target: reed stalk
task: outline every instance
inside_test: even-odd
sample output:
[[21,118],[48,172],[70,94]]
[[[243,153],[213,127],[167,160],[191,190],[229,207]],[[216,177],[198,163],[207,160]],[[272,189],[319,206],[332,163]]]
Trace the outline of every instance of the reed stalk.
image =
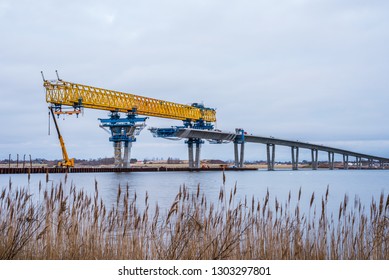
[[[97,181],[93,195],[87,195],[83,190],[79,190],[72,184],[69,191],[65,192],[62,184],[44,189],[39,184],[39,190],[42,195],[41,199],[34,199],[26,189],[16,189],[11,182],[0,192],[0,259],[138,259],[142,260],[161,259],[167,260],[184,259],[198,260],[239,259],[273,259],[280,260],[303,259],[389,259],[389,196],[381,195],[378,201],[373,200],[367,209],[357,197],[352,204],[346,194],[336,213],[329,213],[327,209],[329,190],[319,199],[313,192],[308,202],[301,201],[301,188],[296,198],[290,193],[287,200],[283,202],[275,198],[274,203],[270,201],[269,190],[263,198],[251,198],[237,199],[237,184],[229,192],[225,188],[225,177],[216,202],[210,202],[201,189],[200,184],[193,193],[184,184],[180,187],[174,200],[169,208],[163,211],[157,204],[151,212],[147,193],[144,202],[138,201],[136,193],[130,196],[129,186],[118,188],[116,204],[111,207],[106,206],[100,197]],[[302,213],[301,206],[306,203],[309,207],[308,213]],[[138,207],[143,202],[145,207]]]

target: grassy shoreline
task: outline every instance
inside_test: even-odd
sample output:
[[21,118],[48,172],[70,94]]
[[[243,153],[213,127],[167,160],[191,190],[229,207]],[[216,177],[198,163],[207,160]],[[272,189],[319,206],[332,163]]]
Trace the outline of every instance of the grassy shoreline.
[[[93,195],[88,195],[82,190],[78,190],[72,185],[69,192],[65,192],[61,184],[41,191],[43,198],[35,202],[26,189],[16,189],[10,184],[0,192],[0,259],[73,259],[77,260],[86,259],[138,259],[142,260],[155,259],[169,260],[176,259],[197,259],[202,260],[225,259],[274,259],[278,260],[313,259],[389,259],[389,196],[382,194],[379,199],[366,206],[357,199],[351,203],[346,195],[337,213],[327,213],[328,189],[324,197],[316,198],[313,192],[309,202],[310,208],[308,213],[301,213],[301,189],[297,196],[297,203],[292,203],[290,193],[287,201],[269,201],[270,193],[260,198],[245,198],[241,200],[236,199],[237,185],[230,192],[225,190],[225,177],[216,203],[210,203],[199,187],[192,194],[185,185],[181,186],[171,206],[167,210],[160,209],[157,204],[151,214],[147,193],[145,201],[139,202],[136,195],[130,195],[129,190],[118,188],[116,204],[108,208],[99,196],[97,184]],[[317,209],[313,206],[315,201],[322,209]],[[138,207],[139,203],[144,203],[143,211]]]

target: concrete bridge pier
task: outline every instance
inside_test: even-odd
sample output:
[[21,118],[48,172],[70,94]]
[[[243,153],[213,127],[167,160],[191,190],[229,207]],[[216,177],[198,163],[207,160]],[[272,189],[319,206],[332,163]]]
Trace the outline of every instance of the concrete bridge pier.
[[[237,167],[242,168],[244,164],[244,142],[238,143],[239,142],[234,142],[234,148],[235,166]],[[239,144],[240,146],[240,152],[239,149]]]
[[299,147],[296,147],[292,146],[291,148],[292,162],[292,170],[298,170],[299,154]]
[[361,169],[362,167],[362,158],[357,156],[356,159],[356,163],[357,169]]
[[132,144],[132,142],[128,141],[115,141],[114,143],[113,141],[114,155],[114,163],[115,167],[126,167],[124,168],[130,167],[130,159]]
[[347,157],[350,157],[346,154],[343,154],[343,166],[346,171],[348,168],[349,158]]
[[334,152],[328,152],[328,156],[329,170],[333,170],[334,168]]
[[368,167],[371,168],[373,167],[373,159],[369,159],[368,162]]
[[188,140],[187,142],[188,148],[188,164],[189,168],[194,168],[194,164],[193,151],[193,141]]
[[[204,143],[201,139],[199,139],[189,138],[186,142],[188,146],[188,162],[189,168],[200,168],[200,160],[201,148],[201,144]],[[195,147],[195,151],[194,150]]]
[[131,152],[132,142],[126,141],[124,142],[124,146],[123,163],[123,167],[127,168],[130,167],[130,158]]
[[122,147],[121,142],[117,141],[115,141],[114,143],[113,141],[114,155],[114,163],[115,167],[122,167]]
[[269,172],[274,170],[275,162],[275,144],[267,144],[267,162]]
[[200,160],[201,148],[201,144],[203,144],[199,141],[197,141],[196,144],[195,158],[195,162],[194,164],[195,168],[200,168]]
[[317,170],[318,166],[318,150],[316,149],[311,149],[312,163],[312,170]]

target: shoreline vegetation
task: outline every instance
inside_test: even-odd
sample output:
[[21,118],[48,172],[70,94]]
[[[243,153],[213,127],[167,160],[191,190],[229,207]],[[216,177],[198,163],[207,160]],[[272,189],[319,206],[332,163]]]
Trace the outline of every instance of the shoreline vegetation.
[[[237,199],[237,185],[227,192],[223,172],[223,182],[216,202],[210,203],[202,192],[200,185],[192,193],[185,185],[181,186],[169,209],[160,209],[157,205],[150,208],[147,192],[144,201],[138,201],[136,194],[130,195],[128,187],[118,187],[116,205],[105,205],[99,196],[98,183],[95,181],[95,193],[88,196],[83,190],[79,190],[72,184],[69,191],[65,191],[62,183],[44,190],[39,183],[39,199],[33,197],[27,190],[14,187],[11,183],[0,191],[0,259],[13,259],[32,260],[36,259],[55,260],[71,259],[75,260],[92,259],[117,260],[121,259],[142,260],[218,260],[222,259],[247,260],[261,259],[282,260],[321,259],[342,260],[389,259],[389,195],[382,194],[377,201],[372,200],[370,205],[362,205],[359,199],[349,202],[349,198],[346,194],[336,213],[328,213],[327,208],[329,190],[321,197],[316,197],[313,192],[309,201],[301,201],[301,188],[297,195],[289,193],[287,201],[270,200],[269,191],[264,197]],[[309,205],[309,211],[302,213],[301,208],[302,204]],[[137,205],[144,204],[142,208]]]
[[[43,159],[41,160],[35,160],[31,162],[21,160],[17,162],[14,160],[10,161],[4,160],[0,160],[0,168],[4,169],[11,168],[50,168],[57,167],[57,163],[62,160],[47,160]],[[153,160],[135,161],[130,163],[130,166],[134,168],[188,168],[188,160],[178,160]],[[75,168],[91,167],[100,168],[114,168],[113,158],[103,158],[105,159],[89,160],[85,160],[75,159]],[[202,160],[200,166],[201,169],[227,167],[232,168],[235,164],[229,161],[215,160]],[[268,168],[266,161],[259,161],[254,162],[245,162],[245,167],[263,170]],[[292,169],[292,162],[275,162],[275,169]],[[362,168],[367,169],[389,169],[389,166],[386,165],[383,167],[376,165],[369,167],[367,162],[362,162]],[[312,167],[311,163],[303,161],[298,164],[298,169],[311,169]],[[319,161],[317,168],[329,169],[328,162],[324,161],[324,162]],[[335,161],[334,165],[334,169],[344,169],[343,162]],[[354,162],[349,162],[349,168],[352,169],[358,168]]]

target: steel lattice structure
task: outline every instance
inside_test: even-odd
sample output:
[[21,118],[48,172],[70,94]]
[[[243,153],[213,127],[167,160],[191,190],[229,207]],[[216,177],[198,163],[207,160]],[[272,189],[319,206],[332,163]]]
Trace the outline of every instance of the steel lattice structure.
[[63,105],[104,110],[121,112],[125,113],[133,111],[140,115],[151,116],[185,121],[186,120],[195,121],[202,120],[206,122],[216,122],[216,111],[210,108],[198,107],[180,104],[132,94],[90,86],[59,80],[52,81],[44,80],[44,86],[46,89],[46,102],[57,105]]

